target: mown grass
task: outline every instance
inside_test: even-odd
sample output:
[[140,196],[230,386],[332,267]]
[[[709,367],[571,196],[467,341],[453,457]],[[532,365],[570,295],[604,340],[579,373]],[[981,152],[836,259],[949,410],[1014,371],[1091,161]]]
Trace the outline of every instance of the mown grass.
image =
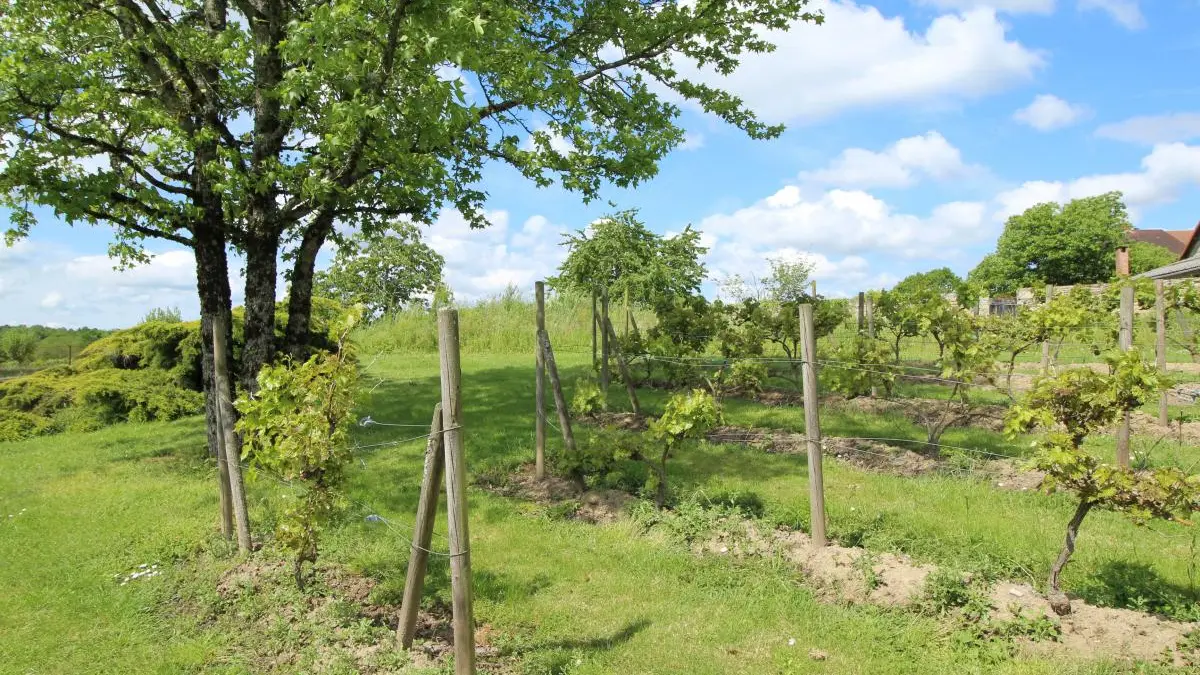
[[[492,627],[522,673],[1088,673],[1158,672],[1158,667],[1005,658],[954,640],[945,623],[918,614],[818,602],[793,569],[771,561],[747,563],[698,558],[660,535],[643,533],[631,522],[597,526],[547,517],[534,507],[474,489],[470,491],[472,551],[479,622]],[[198,419],[167,424],[126,425],[91,434],[71,434],[0,446],[0,515],[19,514],[0,523],[0,673],[262,672],[263,664],[249,655],[297,637],[248,630],[236,607],[213,617],[213,584],[237,559],[217,536],[214,468],[205,458]],[[867,473],[829,461],[826,480],[832,533],[845,542],[898,550],[958,568],[1041,577],[1059,543],[1069,506],[1059,497],[1000,492],[975,481],[937,477],[910,479]],[[340,564],[379,580],[375,599],[395,602],[400,594],[409,546],[402,536],[415,509],[423,445],[420,439],[363,452],[351,472],[347,494],[354,501],[323,541],[323,562]],[[1077,562],[1070,567],[1066,586],[1096,600],[1120,587],[1148,596],[1186,591],[1188,556],[1176,527],[1161,535],[1134,528],[1112,514],[1097,514],[1085,524]],[[530,460],[533,409],[530,357],[468,354],[463,358],[466,449],[473,474]],[[807,481],[803,456],[770,455],[734,446],[714,445],[683,450],[670,468],[677,490],[737,488],[756,491],[767,501],[769,519],[794,526],[807,523]],[[382,423],[426,425],[438,396],[436,355],[394,353],[375,360],[361,410]],[[828,412],[823,421],[831,435],[917,435],[903,419]],[[734,422],[801,429],[800,411],[732,402],[728,412]],[[251,487],[251,509],[260,533],[271,520],[274,484],[264,479]],[[420,435],[419,427],[366,427],[354,432],[362,446]],[[449,593],[445,561],[435,557],[430,572],[430,597],[445,599]],[[162,565],[164,575],[123,585],[113,576],[145,563]],[[584,372],[587,356],[566,353],[561,359],[567,383]],[[283,672],[313,672],[320,661],[311,655]],[[661,406],[663,392],[643,391],[649,409]],[[364,519],[371,512],[386,517],[394,528]],[[830,654],[824,662],[808,658],[810,648]],[[285,612],[287,608],[267,605],[253,612]]]

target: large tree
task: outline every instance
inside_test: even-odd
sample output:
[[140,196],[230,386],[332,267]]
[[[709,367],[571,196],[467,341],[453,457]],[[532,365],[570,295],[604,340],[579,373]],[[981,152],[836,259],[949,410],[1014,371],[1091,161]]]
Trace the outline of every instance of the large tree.
[[345,305],[363,304],[367,318],[376,318],[393,313],[423,295],[432,295],[441,284],[444,258],[421,240],[419,231],[411,223],[397,223],[391,230],[378,232],[361,232],[347,238],[340,244],[330,267],[316,276],[316,289],[319,294],[333,298]]
[[627,210],[598,219],[588,229],[565,235],[563,244],[570,251],[550,284],[558,289],[588,292],[606,290],[613,296],[626,296],[634,302],[652,305],[675,296],[696,294],[707,271],[700,258],[708,250],[699,244],[700,233],[688,227],[678,235],[667,237],[652,232],[638,219],[636,210]]
[[448,205],[461,211],[473,225],[485,226],[480,175],[488,162],[507,164],[540,186],[556,180],[590,200],[606,184],[630,186],[655,174],[658,161],[681,141],[679,97],[761,139],[777,136],[782,127],[762,125],[737,97],[683,75],[683,63],[729,74],[745,53],[771,50],[762,34],[821,17],[804,11],[806,0],[555,0],[551,2],[452,0],[0,0],[0,203],[13,211],[9,240],[25,236],[36,223],[34,206],[47,206],[68,223],[113,227],[112,253],[124,264],[144,259],[145,241],[165,239],[195,252],[206,351],[214,318],[229,314],[228,246],[245,256],[245,341],[241,379],[247,387],[275,351],[275,296],[281,258],[289,278],[286,348],[299,353],[307,342],[316,254],[338,225],[378,230],[401,217],[427,222]]
[[1115,249],[1126,243],[1131,226],[1120,191],[1073,200],[1066,204],[1044,203],[1033,206],[1021,214],[1009,218],[999,239],[995,253],[988,256],[969,275],[968,280],[991,293],[1004,293],[1039,282],[1055,285],[1104,282],[1112,278],[1115,270]]

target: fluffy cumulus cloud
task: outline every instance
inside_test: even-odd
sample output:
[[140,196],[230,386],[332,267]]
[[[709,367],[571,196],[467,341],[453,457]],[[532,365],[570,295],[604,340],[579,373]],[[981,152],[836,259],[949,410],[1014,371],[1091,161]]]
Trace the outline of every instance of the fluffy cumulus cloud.
[[826,23],[819,27],[801,24],[786,32],[773,32],[766,36],[779,47],[773,53],[748,55],[739,69],[729,76],[682,67],[682,71],[739,95],[768,122],[815,121],[849,109],[872,108],[898,104],[923,104],[975,99],[1030,79],[1045,63],[1043,55],[1008,37],[1006,27],[991,8],[982,7],[964,12],[937,16],[925,28],[907,26],[903,18],[885,16],[878,8],[845,2],[817,1],[810,8],[825,11]]
[[1138,0],[1078,0],[1079,9],[1085,11],[1100,11],[1107,14],[1116,22],[1127,29],[1134,30],[1143,29],[1147,24],[1141,11]]
[[1016,111],[1013,116],[1016,121],[1043,132],[1067,127],[1083,119],[1088,113],[1087,107],[1070,103],[1056,96],[1048,94],[1039,95],[1027,106]]
[[491,227],[472,230],[465,219],[457,211],[447,211],[425,233],[426,242],[446,259],[445,280],[460,301],[471,301],[502,293],[510,283],[528,295],[534,282],[552,274],[564,257],[566,251],[559,245],[564,228],[554,225],[543,216],[532,216],[515,228],[507,211],[494,211],[487,214]]
[[1029,181],[998,195],[996,217],[1002,219],[1021,212],[1037,203],[1050,202],[1064,202],[1072,199],[1096,195],[1111,191],[1123,192],[1126,204],[1135,216],[1139,207],[1156,205],[1174,201],[1184,190],[1200,186],[1200,146],[1172,143],[1155,146],[1149,155],[1141,159],[1141,171],[1085,176],[1069,181]]
[[1162,143],[1184,142],[1200,138],[1200,113],[1170,113],[1157,115],[1138,116],[1121,121],[1100,126],[1095,132],[1097,136],[1120,141],[1150,145]]
[[960,151],[935,130],[922,135],[901,139],[879,152],[858,148],[849,148],[840,153],[828,166],[818,170],[800,173],[800,178],[805,183],[831,186],[867,188],[878,187],[906,187],[914,185],[922,176],[940,180],[962,176],[972,170],[963,163]]

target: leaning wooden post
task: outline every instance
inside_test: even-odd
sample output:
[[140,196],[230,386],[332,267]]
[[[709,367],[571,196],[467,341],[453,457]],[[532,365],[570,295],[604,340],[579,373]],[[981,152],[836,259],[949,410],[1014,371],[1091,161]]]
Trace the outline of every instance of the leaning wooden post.
[[[875,324],[874,317],[873,296],[867,295],[865,299],[865,309],[867,333],[868,338],[873,341],[875,338]],[[877,378],[875,374],[871,374],[871,398],[878,398],[878,386],[876,383]]]
[[465,460],[462,429],[461,377],[459,345],[458,313],[456,309],[442,308],[438,313],[443,425],[443,436],[448,519],[448,532],[452,590],[452,611],[456,675],[473,675],[475,671],[475,632],[472,595]]
[[443,418],[442,407],[440,403],[435,406],[426,449],[423,475],[413,536],[411,542],[408,566],[396,637],[404,649],[411,649],[415,634],[418,611],[420,604],[440,491],[445,459],[443,444]]
[[636,415],[641,415],[640,403],[638,399],[629,368],[622,351],[616,338],[615,330],[613,328],[611,322],[607,322],[605,330],[612,336],[615,355],[621,377],[624,382],[631,404],[633,411]]
[[[1126,281],[1120,290],[1119,345],[1120,351],[1127,352],[1132,349],[1133,341],[1134,288]],[[1125,410],[1117,433],[1116,446],[1116,451],[1118,466],[1125,468],[1130,468],[1130,451],[1131,411]]]
[[601,333],[600,340],[601,350],[600,373],[600,385],[603,395],[607,398],[610,381],[609,359],[610,355],[610,338],[605,326],[609,324],[609,297],[607,287],[601,290],[601,317],[600,321]]
[[234,427],[235,411],[232,398],[233,390],[228,368],[227,333],[229,329],[226,316],[219,313],[213,319],[213,345],[214,349],[213,376],[214,393],[218,407],[216,419],[220,427],[219,432],[222,436],[232,505],[237,534],[239,551],[243,553],[252,552],[252,541],[240,461],[240,445]]
[[544,479],[545,465],[545,364],[544,355],[538,337],[545,329],[544,282],[538,280],[535,284],[536,312],[535,351],[535,404],[536,408],[535,425],[535,479],[540,481]]
[[[1041,371],[1042,375],[1049,373],[1050,367],[1050,350],[1051,346],[1048,338],[1042,341],[1042,348]],[[1049,304],[1053,298],[1054,292],[1054,285],[1046,285],[1046,292],[1045,303]]]
[[803,399],[809,475],[811,523],[811,537],[814,545],[820,547],[827,545],[821,445],[820,435],[816,370],[815,365],[816,346],[812,304],[805,303],[799,306],[800,317]]
[[227,540],[232,540],[234,531],[233,503],[229,478],[229,466],[226,457],[226,447],[220,406],[218,403],[215,407],[215,416],[214,420],[217,427],[216,437],[218,477],[220,501],[219,505],[220,511],[222,536]]
[[[1166,329],[1166,317],[1164,280],[1155,280],[1156,312],[1156,363],[1160,372],[1165,373],[1167,368]],[[1159,423],[1163,426],[1169,426],[1168,405],[1167,391],[1160,394],[1159,407]]]
[[599,319],[598,308],[598,294],[596,290],[592,290],[592,297],[591,325],[592,337],[592,366],[594,370],[597,366],[598,352],[598,323]]
[[857,298],[857,331],[861,334],[864,329],[865,307],[865,292],[859,292]]
[[546,331],[542,331],[539,335],[539,341],[542,350],[546,368],[550,381],[562,434],[567,452],[572,454],[576,453],[576,445],[572,430],[567,406],[550,341]]

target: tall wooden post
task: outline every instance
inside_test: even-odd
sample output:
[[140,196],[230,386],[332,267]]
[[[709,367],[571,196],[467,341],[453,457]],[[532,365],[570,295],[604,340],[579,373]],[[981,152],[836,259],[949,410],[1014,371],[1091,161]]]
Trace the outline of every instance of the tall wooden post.
[[811,295],[814,301],[815,301],[817,294],[817,285],[815,279],[810,281]]
[[591,327],[592,333],[592,366],[594,370],[597,366],[598,352],[598,326],[599,322],[598,307],[598,294],[596,290],[592,290],[592,297]]
[[[873,297],[868,294],[865,298],[865,311],[867,331],[867,337],[873,341],[876,337],[874,315]],[[872,373],[871,382],[871,398],[878,398],[878,387],[876,383],[876,376]]]
[[815,364],[816,346],[812,304],[805,303],[799,306],[800,319],[803,401],[805,420],[805,434],[807,441],[811,521],[811,536],[814,545],[821,547],[827,545],[823,480],[822,459],[817,378]]
[[[1165,373],[1167,366],[1166,327],[1165,290],[1163,280],[1155,280],[1156,310],[1156,363],[1159,371]],[[1169,426],[1168,405],[1167,393],[1165,391],[1160,394],[1159,407],[1159,423],[1163,426]]]
[[448,520],[448,531],[452,592],[452,610],[456,675],[473,675],[475,671],[475,631],[472,596],[465,458],[462,429],[461,380],[458,313],[456,309],[444,308],[438,311],[439,347],[441,372],[443,431]]
[[536,408],[535,423],[535,479],[540,481],[544,478],[545,466],[545,357],[538,337],[545,329],[544,281],[537,281],[535,285],[536,317],[535,344],[535,404]]
[[233,404],[232,380],[229,376],[227,334],[229,330],[228,317],[219,313],[213,319],[214,366],[213,371],[214,394],[217,402],[217,420],[223,440],[218,449],[223,445],[225,452],[225,464],[227,468],[230,496],[236,529],[239,551],[243,553],[252,552],[252,541],[240,461],[240,445],[234,428],[235,410]]
[[609,324],[609,306],[610,308],[608,289],[604,288],[601,292],[601,313],[600,324],[601,332],[600,341],[601,349],[600,372],[600,386],[603,394],[607,400],[610,378],[609,360],[610,354],[610,342],[609,333],[604,327]]
[[552,347],[547,332],[543,331],[538,335],[546,367],[547,374],[549,378],[564,442],[567,452],[574,454],[576,450],[576,445],[572,430],[567,406],[558,372]]
[[[1042,342],[1041,374],[1045,374],[1049,373],[1050,367],[1050,352],[1051,346],[1048,338]],[[1050,303],[1054,294],[1054,285],[1047,285],[1046,290],[1046,296],[1045,303]]]
[[614,352],[618,365],[619,371],[624,382],[631,404],[633,411],[636,415],[641,415],[640,403],[633,383],[632,376],[622,350],[616,338],[616,333],[612,326],[611,322],[606,322],[605,330],[611,334],[614,342]]
[[410,553],[397,633],[397,638],[404,649],[410,649],[413,642],[427,565],[432,533],[437,510],[441,482],[443,478],[445,455],[443,445],[443,415],[441,403],[435,405],[425,456],[424,469],[413,536],[411,542]]
[[865,292],[859,292],[857,299],[857,331],[861,334],[864,329],[865,301]]
[[219,491],[220,499],[219,504],[222,536],[227,540],[232,540],[234,532],[233,502],[229,478],[229,468],[220,405],[216,405],[215,420],[218,430],[216,435],[217,441],[217,460]]
[[[1126,352],[1132,350],[1133,340],[1134,289],[1131,285],[1125,284],[1120,288],[1119,345],[1121,351]],[[1131,411],[1124,411],[1118,430],[1116,444],[1117,465],[1126,468],[1130,468],[1130,445]]]
[[629,287],[627,285],[624,291],[624,311],[625,315],[624,330],[624,337],[628,338],[630,332],[631,316]]

